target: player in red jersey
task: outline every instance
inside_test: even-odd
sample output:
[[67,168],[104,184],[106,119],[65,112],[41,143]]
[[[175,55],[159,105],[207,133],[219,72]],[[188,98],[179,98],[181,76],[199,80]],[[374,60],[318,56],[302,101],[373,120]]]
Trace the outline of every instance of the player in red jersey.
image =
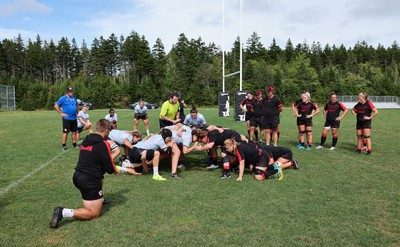
[[270,145],[271,137],[272,137],[274,146],[277,146],[280,117],[280,112],[282,112],[283,108],[283,106],[281,100],[275,95],[274,94],[274,88],[270,86],[266,88],[267,96],[263,99],[263,103],[265,108],[264,115],[264,123],[266,134],[266,145]]
[[372,143],[370,138],[371,130],[372,119],[378,114],[378,110],[375,107],[372,102],[368,100],[368,94],[362,91],[358,96],[359,102],[354,106],[352,110],[352,114],[357,117],[356,127],[356,131],[358,139],[358,143],[356,153],[360,154],[363,144],[363,139],[365,139],[367,143],[367,155],[371,155],[372,149]]
[[[326,119],[324,126],[323,132],[322,132],[320,145],[315,148],[318,149],[322,149],[325,143],[329,130],[332,129],[332,144],[330,149],[328,150],[332,151],[335,150],[338,139],[338,130],[340,126],[340,122],[346,115],[348,111],[347,109],[341,102],[337,101],[337,96],[335,92],[331,92],[330,97],[330,101],[327,102],[324,107],[323,112],[324,116]],[[340,113],[342,110],[344,114],[340,115]]]
[[313,127],[312,117],[319,113],[319,109],[316,103],[310,100],[310,92],[304,92],[301,94],[301,98],[292,104],[293,112],[294,116],[297,117],[297,124],[299,132],[299,143],[297,146],[298,149],[304,149],[305,135],[307,136],[307,144],[306,149],[311,151],[312,141],[312,125]]

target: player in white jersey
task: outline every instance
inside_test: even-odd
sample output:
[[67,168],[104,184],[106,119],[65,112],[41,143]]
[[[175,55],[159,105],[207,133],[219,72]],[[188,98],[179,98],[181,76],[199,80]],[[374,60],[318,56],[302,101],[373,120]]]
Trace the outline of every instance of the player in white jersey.
[[78,129],[77,134],[77,140],[80,140],[80,133],[85,130],[89,130],[90,133],[93,133],[92,124],[90,121],[90,118],[88,113],[87,112],[87,108],[88,107],[84,106],[81,111],[79,111],[77,119],[77,125]]
[[134,111],[135,109],[134,122],[134,130],[137,130],[138,128],[139,121],[141,118],[145,126],[147,136],[151,135],[150,134],[149,129],[149,124],[147,114],[148,108],[145,106],[143,101],[140,101],[138,105],[135,106]]
[[183,123],[191,127],[201,128],[206,125],[206,121],[203,115],[199,113],[195,107],[193,107],[190,112],[190,114],[186,116]]

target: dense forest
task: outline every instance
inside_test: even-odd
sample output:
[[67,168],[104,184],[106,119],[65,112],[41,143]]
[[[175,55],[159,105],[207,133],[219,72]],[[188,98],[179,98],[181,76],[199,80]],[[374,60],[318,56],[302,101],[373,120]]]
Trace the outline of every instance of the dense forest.
[[[35,40],[24,41],[21,36],[0,41],[0,84],[16,86],[17,107],[23,110],[52,109],[55,101],[63,94],[66,86],[73,85],[76,97],[92,102],[97,108],[116,107],[127,107],[129,103],[141,99],[155,103],[165,101],[169,92],[176,91],[181,92],[186,102],[200,106],[217,104],[218,92],[222,90],[222,50],[213,43],[207,44],[200,39],[188,39],[184,33],[180,35],[171,50],[167,53],[161,40],[157,39],[152,49],[144,36],[132,31],[128,37],[111,35],[107,38],[95,38],[89,48],[85,40],[79,46],[76,40],[63,37],[57,42],[42,40],[38,34]],[[260,37],[254,32],[243,44],[243,91],[261,89],[268,85],[275,86],[277,94],[287,105],[299,96],[299,91],[308,90],[316,102],[323,102],[331,90],[343,95],[354,95],[364,90],[371,95],[391,95],[400,96],[400,80],[399,76],[400,58],[400,48],[396,41],[389,47],[382,46],[372,47],[363,41],[356,43],[353,47],[322,45],[318,42],[295,44],[288,40],[285,47],[280,47],[274,39],[267,47],[260,42]],[[233,42],[232,49],[225,54],[226,64],[226,75],[239,70],[240,45],[239,38]],[[226,77],[226,90],[230,92],[239,90],[239,76]]]

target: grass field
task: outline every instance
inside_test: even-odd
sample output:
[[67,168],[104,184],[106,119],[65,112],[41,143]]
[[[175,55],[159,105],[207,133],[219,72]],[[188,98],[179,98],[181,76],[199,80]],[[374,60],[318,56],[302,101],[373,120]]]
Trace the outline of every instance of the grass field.
[[[297,141],[297,129],[290,109],[285,109],[282,115],[280,145],[290,147],[300,164],[300,170],[284,170],[285,179],[281,181],[269,180],[259,182],[252,179],[250,173],[246,173],[243,182],[237,182],[235,174],[231,180],[219,180],[220,170],[207,172],[204,152],[190,153],[185,161],[186,169],[180,173],[183,179],[162,182],[152,181],[150,174],[139,177],[122,174],[118,176],[106,175],[104,188],[105,196],[112,203],[103,209],[102,217],[91,221],[63,220],[58,229],[50,229],[48,225],[54,206],[81,207],[80,193],[73,185],[72,178],[79,151],[70,148],[67,152],[61,152],[61,121],[55,111],[13,112],[0,112],[0,211],[0,246],[207,246],[400,246],[399,139],[400,110],[380,110],[380,114],[374,119],[372,132],[373,156],[354,154],[356,142],[354,117],[350,114],[342,121],[337,151],[331,152],[326,148],[322,150],[300,151],[295,148]],[[245,134],[245,123],[218,117],[216,109],[199,109],[209,123],[226,126]],[[133,129],[133,110],[117,110],[120,129]],[[324,121],[321,113],[314,118],[314,148],[318,144]],[[151,131],[157,131],[159,110],[150,110]],[[88,111],[93,122],[107,114],[107,110]],[[167,163],[162,163],[162,173],[167,177],[170,171]],[[327,140],[328,148],[331,141],[330,135]],[[69,138],[68,147],[72,146]],[[139,126],[143,130],[142,122]]]

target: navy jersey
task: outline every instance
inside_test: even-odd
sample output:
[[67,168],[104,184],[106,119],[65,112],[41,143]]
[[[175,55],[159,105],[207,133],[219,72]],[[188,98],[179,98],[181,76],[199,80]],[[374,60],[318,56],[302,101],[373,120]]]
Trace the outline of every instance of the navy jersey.
[[326,112],[326,120],[331,121],[335,121],[338,116],[339,118],[340,112],[340,111],[344,111],[347,109],[342,103],[338,101],[334,102],[329,101],[325,104],[324,109]]
[[274,95],[271,99],[267,97],[263,99],[263,104],[265,108],[265,116],[267,117],[271,117],[279,115],[280,111],[278,109],[282,107],[282,103],[281,101],[278,97]]
[[307,117],[305,116],[312,114],[313,110],[317,110],[318,108],[317,104],[310,100],[311,101],[304,102],[300,99],[296,101],[295,100],[294,106],[298,109],[298,113],[302,116],[298,118],[302,119],[300,120],[307,120]]
[[375,107],[372,102],[367,100],[367,101],[363,103],[363,104],[359,102],[355,105],[353,109],[357,114],[357,121],[365,121],[367,120],[364,120],[364,116],[366,116],[370,117],[373,109],[375,109]]

